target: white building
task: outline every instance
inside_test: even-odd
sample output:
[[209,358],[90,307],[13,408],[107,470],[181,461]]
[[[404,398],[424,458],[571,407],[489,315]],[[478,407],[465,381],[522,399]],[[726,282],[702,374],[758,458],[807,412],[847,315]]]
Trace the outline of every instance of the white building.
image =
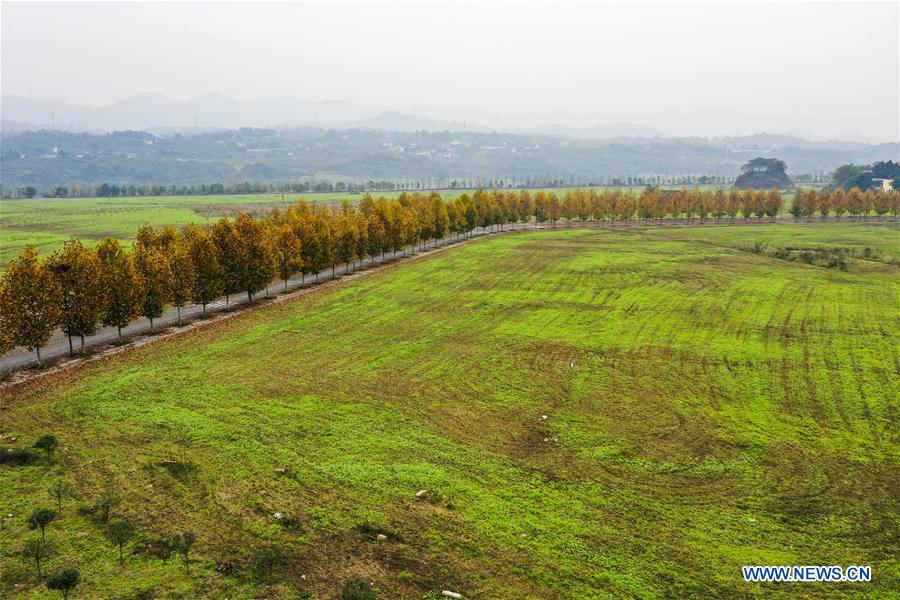
[[873,184],[873,188],[879,188],[883,191],[887,192],[891,192],[894,190],[893,185],[893,179],[873,178],[872,182]]

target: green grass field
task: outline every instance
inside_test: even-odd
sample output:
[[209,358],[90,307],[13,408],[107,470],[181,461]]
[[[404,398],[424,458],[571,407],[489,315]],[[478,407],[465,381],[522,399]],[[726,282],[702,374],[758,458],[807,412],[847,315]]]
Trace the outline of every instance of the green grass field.
[[[26,244],[36,244],[44,255],[49,254],[73,235],[95,244],[109,235],[129,243],[140,227],[148,223],[155,226],[170,224],[178,227],[192,223],[202,224],[224,215],[231,216],[239,211],[264,212],[282,206],[282,194],[257,194],[253,195],[173,196],[114,198],[78,198],[15,200],[0,201],[0,264],[5,265],[17,255]],[[332,203],[339,202],[345,197],[352,199],[360,197],[338,194],[311,194],[303,196],[311,201]],[[284,195],[287,203],[296,201],[298,194]]]
[[[362,575],[379,589],[379,598],[435,598],[446,588],[470,598],[775,597],[892,597],[900,585],[898,445],[898,265],[854,259],[846,271],[777,260],[738,249],[747,243],[872,246],[897,259],[897,224],[843,224],[654,228],[608,231],[569,229],[501,235],[456,248],[100,361],[5,396],[0,419],[5,447],[29,445],[42,433],[55,433],[61,440],[54,464],[0,465],[0,597],[50,598],[31,566],[18,559],[30,510],[53,504],[45,489],[57,475],[72,479],[79,491],[47,533],[61,551],[44,569],[77,564],[84,578],[74,597],[295,598],[302,592],[333,599],[346,579]],[[873,582],[865,584],[744,584],[741,565],[872,565]],[[137,525],[140,539],[128,547],[124,567],[87,508],[103,487],[117,488],[124,501],[116,513]],[[185,529],[197,532],[196,561],[188,575],[175,560],[156,557],[154,541]],[[267,544],[278,544],[290,558],[270,582],[259,582],[248,567]]]
[[[242,211],[261,214],[283,206],[282,194],[256,194],[252,195],[126,197],[116,198],[78,198],[14,200],[0,200],[0,271],[4,270],[7,263],[15,258],[26,244],[35,244],[45,256],[61,246],[72,236],[78,236],[87,243],[94,244],[109,236],[115,237],[126,243],[130,243],[141,226],[149,224],[159,227],[167,224],[179,227],[192,223],[202,224],[223,216],[233,216]],[[310,202],[338,204],[345,199],[356,203],[363,195],[342,193],[314,193],[310,194],[286,194],[283,201],[290,204],[302,197]],[[465,190],[443,191],[444,198],[453,198]],[[400,192],[373,193],[376,196],[396,197]],[[553,190],[559,194],[564,193],[567,188]]]

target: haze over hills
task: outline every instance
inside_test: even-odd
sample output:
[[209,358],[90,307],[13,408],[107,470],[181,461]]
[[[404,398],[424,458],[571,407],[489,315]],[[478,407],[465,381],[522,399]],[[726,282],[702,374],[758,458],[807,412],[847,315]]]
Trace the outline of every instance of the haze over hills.
[[[155,93],[140,94],[103,106],[93,107],[52,100],[31,99],[7,94],[0,98],[0,114],[3,132],[46,129],[99,133],[121,130],[149,131],[159,135],[178,133],[202,133],[223,129],[317,127],[340,129],[369,129],[410,132],[414,131],[489,132],[532,134],[588,139],[641,138],[671,137],[665,131],[646,123],[613,120],[603,123],[585,122],[564,113],[501,115],[470,108],[449,111],[422,107],[410,112],[343,101],[310,101],[291,96],[263,97],[247,100],[239,100],[217,92],[182,100]],[[869,141],[864,136],[851,136],[844,149],[857,149]],[[782,142],[811,144],[809,135],[786,136]],[[722,138],[728,146],[738,136]],[[776,137],[771,135],[767,145]],[[838,147],[829,141],[829,147]]]
[[698,176],[728,178],[736,176],[746,161],[759,156],[786,160],[790,173],[820,176],[845,163],[863,164],[900,158],[898,143],[873,144],[861,141],[818,141],[799,136],[770,133],[721,137],[673,137],[647,124],[622,122],[577,126],[565,121],[565,114],[502,116],[476,110],[404,112],[340,101],[309,101],[287,96],[239,100],[216,92],[185,100],[178,100],[159,94],[141,94],[106,106],[92,107],[8,95],[2,97],[2,185],[6,196],[19,186],[36,186],[43,194],[60,185],[133,184],[185,184],[253,182],[272,184],[295,181],[417,181],[440,187],[464,181],[503,181],[507,182],[562,181],[573,184]]

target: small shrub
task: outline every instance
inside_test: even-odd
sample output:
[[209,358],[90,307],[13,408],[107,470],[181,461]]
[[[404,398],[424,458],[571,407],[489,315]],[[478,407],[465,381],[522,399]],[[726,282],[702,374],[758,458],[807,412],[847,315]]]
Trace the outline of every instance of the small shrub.
[[282,549],[278,546],[270,545],[262,549],[254,562],[254,570],[258,578],[265,581],[271,579],[274,569],[287,563],[287,558]]
[[353,578],[346,583],[341,591],[340,600],[375,600],[377,596],[375,591],[370,584],[361,578]]
[[121,520],[110,523],[106,533],[107,537],[112,544],[118,547],[120,564],[123,564],[123,547],[133,538],[135,531],[133,525],[127,521]]
[[302,528],[302,522],[299,518],[292,516],[284,516],[278,520],[277,518],[277,523],[282,527],[287,530],[292,531],[296,531]]
[[57,501],[58,508],[57,510],[61,512],[63,499],[73,498],[75,495],[75,490],[74,486],[70,481],[60,478],[53,482],[48,489],[49,494]]
[[184,460],[166,460],[159,463],[159,466],[167,470],[172,476],[180,481],[184,481],[188,479],[199,469],[195,463]]
[[41,578],[41,568],[42,562],[52,557],[55,553],[55,548],[51,542],[36,538],[27,540],[23,547],[21,555],[26,562],[34,562],[38,577]]
[[43,543],[45,536],[45,530],[47,526],[51,522],[56,518],[56,513],[53,509],[38,509],[32,512],[27,521],[27,524],[30,530],[40,529],[41,533],[41,540]]
[[215,569],[217,573],[228,574],[235,572],[238,567],[240,566],[233,561],[227,560],[225,561],[217,562]]
[[181,557],[186,570],[189,571],[190,563],[190,553],[196,540],[195,534],[191,531],[186,531],[181,534],[174,536],[172,543],[172,547]]
[[57,590],[62,593],[64,600],[68,598],[68,594],[76,587],[80,580],[80,572],[76,569],[70,568],[66,568],[58,571],[49,578],[46,585],[50,590]]
[[59,444],[57,438],[53,435],[47,434],[37,440],[34,445],[35,448],[41,450],[46,453],[48,463],[52,462],[52,455],[58,446]]
[[95,506],[95,508],[99,514],[100,518],[103,523],[108,523],[112,510],[121,504],[121,499],[118,494],[111,490],[104,490],[100,495]]
[[153,537],[154,538],[144,540],[141,544],[135,551],[145,557],[163,560],[168,560],[175,550],[172,540],[163,538]]

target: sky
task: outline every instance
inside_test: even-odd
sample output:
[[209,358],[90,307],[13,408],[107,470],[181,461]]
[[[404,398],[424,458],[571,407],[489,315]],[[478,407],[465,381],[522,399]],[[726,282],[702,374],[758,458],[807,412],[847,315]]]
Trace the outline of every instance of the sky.
[[622,121],[652,125],[671,135],[729,135],[764,131],[848,139],[897,140],[900,123],[899,2],[712,3],[415,3],[24,3],[4,1],[0,7],[2,26],[0,84],[3,94],[99,106],[141,93],[154,92],[184,99],[215,91],[243,100],[263,96],[295,96],[309,100],[338,100],[442,117],[480,118],[483,113],[527,126],[551,121],[580,127]]

